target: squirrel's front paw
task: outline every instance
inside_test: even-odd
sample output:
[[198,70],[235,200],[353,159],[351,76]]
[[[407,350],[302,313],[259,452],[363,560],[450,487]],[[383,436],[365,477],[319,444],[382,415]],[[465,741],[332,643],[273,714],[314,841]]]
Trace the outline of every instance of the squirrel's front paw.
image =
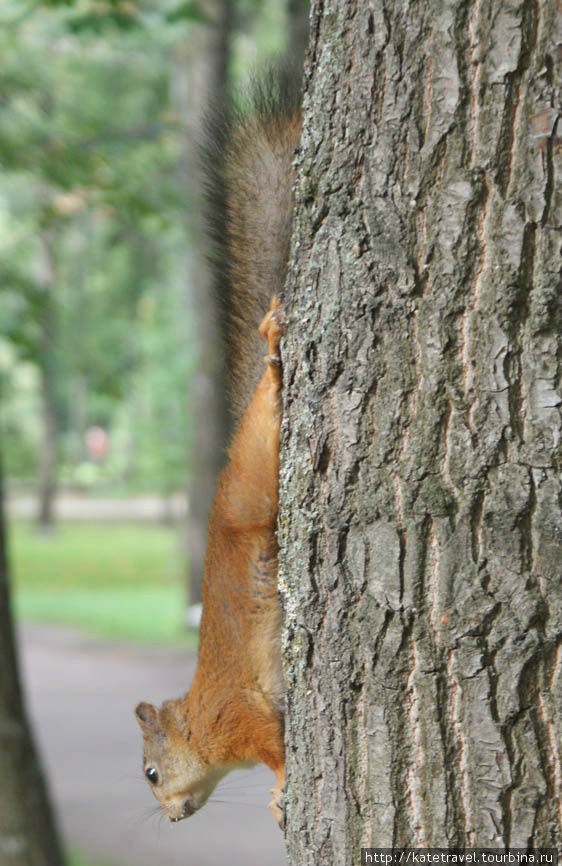
[[281,337],[284,331],[284,324],[285,320],[284,313],[281,303],[276,296],[272,297],[270,308],[259,327],[260,334],[268,341],[269,354],[265,359],[268,364],[275,365],[279,365],[281,361],[279,350],[279,345]]
[[269,808],[274,818],[278,824],[281,830],[284,830],[285,822],[284,791],[283,787],[275,787],[271,789],[271,791],[273,798],[269,804]]

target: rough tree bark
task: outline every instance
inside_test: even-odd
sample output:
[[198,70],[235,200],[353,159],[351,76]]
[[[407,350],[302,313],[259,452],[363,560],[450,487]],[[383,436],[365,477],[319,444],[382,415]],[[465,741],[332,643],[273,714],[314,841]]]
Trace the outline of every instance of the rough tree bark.
[[5,528],[3,517],[2,476],[0,463],[0,715],[0,773],[2,780],[0,787],[0,866],[62,866],[64,862],[44,781],[24,710],[20,685],[11,616]]
[[561,76],[556,33],[556,4],[542,0],[405,0],[399,4],[385,0],[315,0],[312,11],[302,148],[298,160],[294,253],[287,286],[288,325],[285,343],[285,398],[280,510],[281,588],[286,612],[285,656],[288,679],[287,754],[287,838],[291,864],[357,863],[361,846],[561,846],[562,592],[561,370],[562,295],[558,269],[562,215],[558,117]]
[[186,124],[181,171],[183,186],[190,200],[189,231],[194,238],[187,263],[187,300],[190,317],[193,321],[198,353],[197,370],[193,378],[189,401],[193,432],[190,450],[193,456],[188,494],[189,509],[187,531],[187,542],[189,569],[189,598],[192,605],[200,602],[209,513],[215,493],[217,476],[223,464],[230,423],[225,383],[221,312],[211,285],[211,277],[202,240],[204,211],[200,157],[201,132],[196,140],[193,132],[204,128],[203,120],[211,105],[219,105],[225,102],[232,23],[232,0],[214,0],[204,6],[210,21],[208,25],[198,25],[176,61],[176,98]]

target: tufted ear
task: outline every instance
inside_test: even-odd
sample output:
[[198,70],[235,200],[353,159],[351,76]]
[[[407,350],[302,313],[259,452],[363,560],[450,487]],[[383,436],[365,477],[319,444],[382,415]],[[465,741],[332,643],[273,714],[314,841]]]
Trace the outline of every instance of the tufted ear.
[[152,704],[145,702],[140,702],[135,709],[135,716],[144,734],[154,734],[159,727],[159,718],[158,709]]

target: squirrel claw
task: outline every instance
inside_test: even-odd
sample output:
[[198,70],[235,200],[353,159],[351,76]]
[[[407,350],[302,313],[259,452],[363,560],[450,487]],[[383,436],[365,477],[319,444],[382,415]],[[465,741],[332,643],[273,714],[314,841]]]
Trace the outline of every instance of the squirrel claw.
[[270,309],[262,321],[259,327],[259,331],[262,336],[268,343],[269,354],[265,356],[264,360],[269,370],[269,380],[278,388],[281,384],[281,358],[279,349],[281,337],[283,335],[285,318],[284,311],[276,295],[272,297],[270,305]]
[[283,832],[285,825],[284,789],[280,787],[275,787],[271,789],[271,791],[273,798],[269,804],[269,808],[274,818]]
[[259,328],[260,334],[268,341],[269,354],[269,358],[278,358],[272,363],[280,363],[279,348],[280,339],[284,331],[285,316],[284,311],[276,295],[272,297],[270,309],[262,321]]
[[282,334],[284,330],[285,320],[285,313],[283,308],[280,303],[274,295],[271,304],[270,312],[271,314],[271,320]]

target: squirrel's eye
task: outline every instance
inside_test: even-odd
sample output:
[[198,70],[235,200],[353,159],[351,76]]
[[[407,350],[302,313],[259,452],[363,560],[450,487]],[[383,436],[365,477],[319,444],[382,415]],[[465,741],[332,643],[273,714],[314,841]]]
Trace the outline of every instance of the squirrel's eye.
[[151,784],[156,785],[159,778],[157,770],[153,767],[149,767],[145,772],[146,777]]

